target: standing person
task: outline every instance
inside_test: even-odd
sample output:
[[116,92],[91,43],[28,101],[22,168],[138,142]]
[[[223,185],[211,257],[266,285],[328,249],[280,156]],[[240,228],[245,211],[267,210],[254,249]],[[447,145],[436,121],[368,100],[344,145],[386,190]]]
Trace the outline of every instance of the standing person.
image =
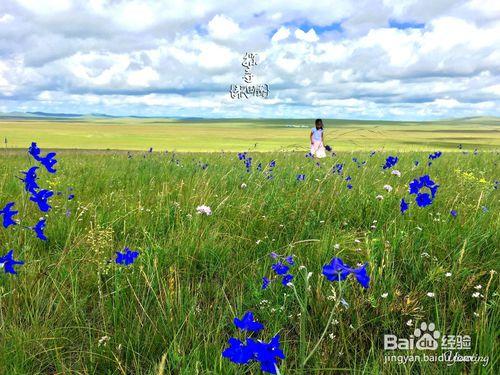
[[321,119],[315,119],[315,127],[311,131],[310,135],[311,151],[310,151],[312,155],[318,158],[322,158],[326,157],[324,145],[323,123]]

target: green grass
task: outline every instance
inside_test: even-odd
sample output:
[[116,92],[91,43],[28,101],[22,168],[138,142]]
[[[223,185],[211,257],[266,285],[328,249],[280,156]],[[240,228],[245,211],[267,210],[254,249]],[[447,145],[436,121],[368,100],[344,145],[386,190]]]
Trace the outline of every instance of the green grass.
[[[117,119],[87,118],[76,119],[0,118],[0,137],[7,140],[9,148],[24,148],[34,140],[51,148],[103,149],[126,150],[146,150],[152,147],[156,150],[173,150],[185,152],[216,151],[239,151],[245,149],[251,149],[256,151],[301,150],[307,148],[309,133],[314,119],[294,120],[182,120],[121,118]],[[496,118],[471,118],[446,121],[418,122],[361,121],[351,120],[325,120],[325,141],[339,151],[368,150],[375,148],[390,150],[431,150],[437,147],[444,149],[455,150],[460,143],[469,148],[480,147],[484,149],[498,148],[500,144],[500,121]]]
[[[17,276],[0,273],[0,373],[5,374],[259,374],[258,366],[240,367],[220,357],[229,337],[237,334],[231,320],[251,309],[266,327],[261,336],[268,340],[279,331],[287,358],[280,365],[281,374],[300,374],[301,362],[319,340],[332,309],[334,322],[303,370],[305,374],[357,373],[424,374],[498,373],[498,274],[499,238],[498,191],[492,187],[498,176],[498,155],[481,149],[478,155],[446,152],[428,168],[426,152],[399,152],[401,179],[380,168],[388,153],[380,152],[370,158],[367,152],[339,152],[335,158],[322,159],[320,168],[300,153],[252,153],[254,170],[248,174],[235,153],[135,154],[130,160],[124,152],[59,152],[56,176],[41,173],[40,185],[65,193],[53,198],[46,229],[49,242],[40,241],[20,226],[0,230],[1,254],[14,248],[15,258],[25,260]],[[489,365],[459,363],[449,367],[441,363],[423,362],[406,364],[384,363],[383,336],[386,332],[407,338],[421,321],[434,322],[443,334],[471,335],[473,348],[461,353],[489,356]],[[1,206],[14,199],[22,225],[32,226],[41,215],[25,195],[17,175],[34,163],[21,151],[5,151],[0,166]],[[352,278],[342,283],[342,295],[350,307],[339,307],[339,290],[321,276],[321,267],[336,255],[352,265],[368,262],[372,285],[365,291]],[[399,210],[399,200],[407,194],[409,180],[427,173],[440,185],[434,204],[426,208],[411,207],[404,217]],[[260,290],[262,276],[271,276],[269,252],[296,255],[294,286],[304,306],[300,308],[292,289],[275,282],[267,291]],[[141,251],[136,263],[128,268],[113,264],[115,252],[126,246]],[[272,181],[254,169],[260,161],[265,165],[274,158],[277,164]],[[196,205],[207,204],[214,210],[210,217],[196,215]],[[343,177],[330,173],[332,165],[346,163]],[[367,160],[367,166],[358,169],[351,157]],[[69,186],[74,188],[75,200],[66,201]],[[353,189],[348,191],[344,177],[351,176]],[[471,297],[480,283],[482,298]],[[305,182],[296,182],[297,173],[306,173]],[[395,189],[388,194],[382,187],[388,183]],[[305,274],[312,272],[307,291]],[[449,210],[457,209],[458,217],[450,217]],[[60,146],[55,135],[50,144]],[[39,146],[47,150],[44,137]],[[209,163],[204,171],[199,163]],[[331,300],[333,286],[337,297]],[[100,345],[100,338],[110,337]]]

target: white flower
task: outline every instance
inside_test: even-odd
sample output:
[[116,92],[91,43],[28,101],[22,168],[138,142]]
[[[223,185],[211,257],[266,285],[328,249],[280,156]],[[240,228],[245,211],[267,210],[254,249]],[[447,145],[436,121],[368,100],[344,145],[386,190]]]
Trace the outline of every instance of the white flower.
[[473,298],[478,298],[482,295],[478,292],[474,292],[472,295]]
[[406,324],[408,326],[412,326],[413,324],[413,320],[411,319],[407,321]]
[[340,244],[335,244],[334,247],[334,249],[338,250],[339,248],[340,250]]
[[482,285],[478,284],[480,285],[477,285],[474,287],[477,291],[478,290],[482,289]]
[[384,293],[380,296],[385,299],[386,298],[388,297],[388,293],[386,293],[388,292]]
[[479,314],[477,312],[473,312],[473,314],[474,316],[479,317]]
[[241,189],[246,189],[247,188],[247,184],[246,183],[242,183],[240,186]]
[[393,190],[392,186],[386,184],[386,185],[383,186],[383,187],[387,192],[391,192]]
[[101,337],[98,341],[98,347],[102,346],[106,346],[107,342],[109,341],[110,337],[106,335],[106,336]]
[[355,239],[354,242],[357,243],[361,243],[361,241],[359,239]]
[[398,170],[392,170],[391,174],[394,175],[398,176],[396,177],[401,177],[401,172]]
[[213,213],[212,212],[210,207],[205,205],[200,205],[202,206],[198,206],[196,209],[199,214],[204,214],[208,216],[209,216]]
[[261,240],[260,239],[256,241],[256,243],[257,245],[261,243]]
[[385,198],[381,195],[377,195],[376,198],[378,200],[382,200]]
[[332,333],[330,333],[329,336],[329,338],[333,340],[335,337],[336,336]]
[[310,279],[313,274],[313,272],[309,272],[307,276],[307,279]]
[[452,275],[452,273],[450,272],[448,272],[444,275],[447,277],[451,277]]
[[435,297],[435,293],[431,292],[428,292],[427,295],[428,297],[433,298]]

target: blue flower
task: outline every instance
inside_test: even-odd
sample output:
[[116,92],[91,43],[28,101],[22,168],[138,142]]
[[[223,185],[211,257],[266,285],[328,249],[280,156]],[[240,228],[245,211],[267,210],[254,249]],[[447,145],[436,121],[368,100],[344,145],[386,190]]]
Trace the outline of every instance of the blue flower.
[[369,287],[370,278],[366,270],[368,264],[366,263],[362,266],[358,268],[351,268],[346,264],[339,258],[332,258],[329,264],[324,265],[322,273],[329,281],[342,281],[346,279],[349,274],[353,274],[358,282],[365,288]]
[[341,163],[337,164],[336,163],[335,167],[332,168],[332,172],[335,173],[340,174],[338,175],[342,174],[344,164],[339,164]]
[[[431,204],[436,195],[439,186],[434,181],[430,179],[429,175],[423,175],[418,179],[414,179],[409,185],[409,193],[416,196],[415,201],[419,207],[425,207]],[[430,196],[426,191],[422,192],[422,189],[428,189]]]
[[23,178],[18,178],[24,183],[25,187],[25,191],[32,193],[36,191],[39,187],[36,181],[38,179],[36,171],[40,168],[36,166],[33,167],[32,167],[27,171],[22,171],[20,172],[26,176]]
[[376,152],[375,151],[371,151],[369,155],[370,157],[374,156]]
[[133,263],[134,263],[135,259],[138,257],[139,253],[138,251],[131,251],[128,247],[124,247],[124,253],[116,252],[116,261],[115,259],[116,264],[121,264],[127,266]]
[[403,199],[405,198],[401,199],[400,206],[400,210],[402,214],[409,209],[409,204]]
[[442,154],[442,152],[438,151],[437,152],[430,154],[429,153],[428,159],[433,160],[439,158]]
[[418,206],[421,207],[425,207],[431,204],[432,204],[432,199],[431,199],[429,194],[427,193],[419,193],[416,198],[415,200]]
[[254,358],[254,354],[252,350],[248,346],[238,339],[234,338],[230,338],[228,342],[230,346],[222,352],[222,356],[229,359],[234,363],[239,364],[247,364]]
[[74,194],[70,194],[70,196],[69,194],[67,199],[69,200],[73,200],[75,196]]
[[450,215],[454,217],[457,217],[458,214],[457,211],[452,209],[450,212]]
[[22,265],[25,263],[22,261],[17,261],[13,259],[13,250],[10,250],[7,254],[1,257],[0,258],[0,268],[3,267],[4,269],[4,273],[17,274],[17,273],[14,268],[14,266],[18,265]]
[[38,223],[32,228],[36,234],[38,238],[44,241],[47,241],[47,237],[45,236],[44,231],[46,224],[46,220],[45,218],[41,218]]
[[42,164],[46,168],[49,173],[55,173],[56,171],[53,167],[57,162],[55,158],[56,154],[55,152],[50,152],[44,157],[41,156],[41,150],[34,141],[33,143],[32,141],[32,145],[29,147],[28,152],[34,159]]
[[291,282],[294,276],[291,274],[287,274],[283,276],[282,280],[282,284],[286,286]]
[[383,169],[386,169],[394,167],[397,163],[398,161],[398,157],[392,156],[388,156],[384,165],[383,164]]
[[323,266],[323,270],[322,272],[325,277],[330,281],[342,281],[346,279],[349,274],[349,269],[343,262],[340,258],[332,258],[329,264]]
[[414,165],[417,166],[419,165],[419,161],[414,161]]
[[266,372],[272,374],[276,374],[277,364],[278,358],[282,359],[286,358],[283,352],[280,347],[280,335],[275,335],[269,343],[254,340],[250,338],[247,339],[248,347],[253,353],[254,359],[260,363],[260,367],[261,371]]
[[347,184],[346,188],[347,186],[347,189],[351,190],[353,187],[353,185],[349,183],[350,184]]
[[32,192],[32,196],[29,199],[34,202],[38,205],[40,211],[44,212],[48,212],[51,208],[51,207],[48,203],[48,199],[54,195],[52,191],[44,189],[43,189],[36,192]]
[[296,178],[297,180],[298,181],[304,181],[306,176],[304,175],[306,174],[299,174],[299,176],[298,174]]
[[279,275],[283,275],[287,273],[289,269],[289,267],[284,264],[280,262],[279,262],[272,265],[272,268],[275,273]]
[[332,147],[328,145],[326,145],[325,148],[325,150],[329,152],[332,151]]
[[345,180],[346,181],[351,181],[352,179],[350,175],[346,177]]
[[264,329],[264,325],[261,323],[254,320],[254,317],[252,312],[251,311],[247,311],[241,319],[237,317],[234,318],[234,325],[239,329],[245,331],[256,332],[260,331]]
[[238,153],[238,159],[240,160],[244,160],[246,157],[247,152],[243,152],[245,153]]
[[269,163],[269,167],[271,168],[274,168],[276,164],[276,162],[277,161],[273,160]]
[[309,152],[304,156],[307,158],[313,158],[313,156],[311,152]]
[[3,216],[3,221],[2,223],[4,228],[7,228],[12,225],[16,225],[18,223],[12,218],[19,213],[16,211],[12,210],[12,208],[15,204],[14,202],[10,202],[6,204],[4,208],[0,210],[0,216]]
[[262,280],[262,285],[261,289],[267,289],[268,285],[269,287],[270,281],[267,277],[263,277]]

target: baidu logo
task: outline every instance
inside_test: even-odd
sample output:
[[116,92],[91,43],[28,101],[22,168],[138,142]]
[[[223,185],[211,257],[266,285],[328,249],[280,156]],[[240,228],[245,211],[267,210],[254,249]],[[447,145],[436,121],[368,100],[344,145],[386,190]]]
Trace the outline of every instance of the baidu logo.
[[389,334],[384,335],[384,350],[410,350],[414,349],[423,350],[436,350],[439,346],[439,340],[442,334],[436,328],[434,323],[430,323],[422,322],[419,328],[415,328],[414,333],[408,338],[399,338],[395,335]]

